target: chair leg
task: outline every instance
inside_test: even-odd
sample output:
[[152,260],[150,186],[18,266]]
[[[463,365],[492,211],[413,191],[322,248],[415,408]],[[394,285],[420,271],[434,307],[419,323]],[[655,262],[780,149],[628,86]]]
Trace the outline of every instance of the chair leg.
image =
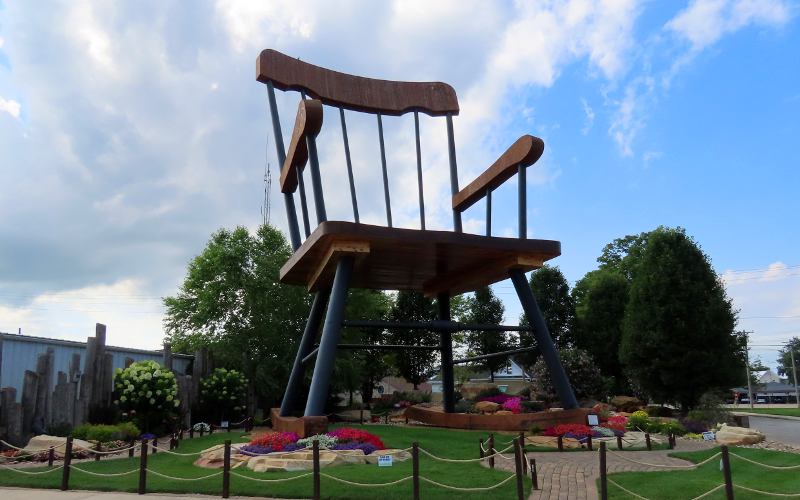
[[509,274],[524,311],[531,325],[540,350],[549,370],[555,388],[563,407],[567,409],[578,408],[578,404],[569,380],[563,368],[541,312],[523,271],[518,269],[511,269]]
[[342,325],[354,260],[353,256],[345,256],[338,261],[337,267],[319,346],[304,416],[323,416],[338,345],[341,337]]
[[[452,341],[452,333],[450,330],[440,331],[440,347],[441,353],[443,404],[445,413],[454,413],[455,409],[454,390],[454,383]],[[444,321],[450,321],[450,296],[446,293],[442,293],[437,295],[438,319]]]
[[326,289],[315,293],[308,319],[301,339],[298,348],[297,353],[281,405],[280,412],[280,416],[288,416],[295,410],[296,406],[299,401],[305,369],[302,360],[312,351],[312,347],[317,336],[324,312],[330,296],[330,289]]

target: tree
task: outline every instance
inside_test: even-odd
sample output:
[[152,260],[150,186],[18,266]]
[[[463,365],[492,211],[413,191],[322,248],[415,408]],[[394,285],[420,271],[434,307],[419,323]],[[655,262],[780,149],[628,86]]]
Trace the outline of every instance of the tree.
[[[599,398],[604,396],[609,382],[601,373],[591,355],[584,350],[575,348],[558,349],[559,357],[577,398]],[[552,383],[550,371],[543,359],[539,359],[535,364],[532,370],[533,385],[534,391],[549,401],[554,401],[558,399],[556,391]]]
[[650,233],[633,277],[624,320],[620,356],[627,372],[638,386],[658,402],[678,402],[685,411],[695,406],[703,393],[712,389],[727,388],[742,380],[745,364],[742,337],[734,332],[736,317],[722,284],[711,266],[708,258],[683,229],[660,228]]
[[615,239],[604,247],[600,257],[596,260],[600,263],[600,269],[617,271],[621,274],[630,282],[633,278],[645,247],[646,242],[651,232],[644,232],[637,235],[627,235],[624,237]]
[[625,393],[630,391],[619,358],[619,351],[622,335],[622,326],[629,293],[629,283],[623,274],[613,269],[603,268],[590,272],[577,282],[572,294],[575,304],[575,326],[573,335],[576,347],[586,350],[594,359],[603,374],[610,377],[614,380],[612,391],[616,393]]
[[[434,367],[437,357],[436,351],[413,349],[397,350],[392,357],[394,367],[398,374],[413,384],[415,391],[419,384],[425,380]],[[436,317],[436,312],[433,301],[419,292],[407,291],[399,291],[390,313],[391,321],[433,321]],[[415,330],[399,329],[389,329],[388,338],[391,344],[412,346],[431,345],[439,345],[439,333],[424,329]]]
[[[556,347],[561,348],[569,346],[572,340],[571,335],[575,315],[574,304],[569,292],[569,286],[565,277],[558,267],[546,265],[530,274],[530,286],[541,311],[550,334]],[[528,368],[532,367],[541,354],[538,348],[533,351],[519,355],[515,357],[522,365]],[[520,332],[519,339],[520,348],[537,347],[535,339],[531,332]],[[520,326],[530,327],[530,324],[527,317],[523,314],[520,319]]]
[[[486,286],[475,291],[474,295],[467,300],[467,311],[464,316],[467,323],[501,325],[504,315],[504,307],[501,301],[495,296],[490,287]],[[511,344],[506,332],[469,331],[466,336],[466,341],[471,355],[485,355],[510,349]],[[494,372],[508,366],[508,357],[494,357],[482,360],[478,364],[481,368],[489,371],[491,382],[494,383]]]
[[184,282],[176,296],[164,298],[166,312],[164,323],[167,339],[176,351],[190,352],[203,347],[209,348],[217,365],[241,369],[253,384],[257,395],[270,405],[279,403],[295,355],[297,343],[303,331],[309,308],[309,296],[303,288],[281,284],[278,279],[279,269],[292,253],[283,234],[272,226],[261,226],[254,235],[241,226],[231,231],[223,229],[214,233],[204,250],[190,262]]
[[779,375],[789,377],[791,381],[793,376],[791,357],[791,351],[794,350],[794,358],[796,370],[798,371],[798,379],[800,379],[800,337],[796,336],[789,340],[786,346],[780,349],[777,361],[778,364],[777,369]]

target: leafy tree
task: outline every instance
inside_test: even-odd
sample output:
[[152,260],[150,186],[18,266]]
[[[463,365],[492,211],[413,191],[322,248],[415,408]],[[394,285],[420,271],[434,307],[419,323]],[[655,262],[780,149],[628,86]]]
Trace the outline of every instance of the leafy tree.
[[144,431],[157,430],[162,433],[170,424],[175,417],[179,404],[177,383],[174,374],[153,360],[145,360],[131,364],[126,369],[116,368],[114,379],[114,392],[115,404]]
[[[601,373],[591,355],[584,350],[575,348],[563,348],[558,350],[559,357],[577,398],[600,398],[606,395],[606,389],[609,382]],[[534,391],[548,401],[554,401],[558,399],[556,391],[552,383],[550,372],[544,360],[540,358],[535,364],[532,370],[533,386]]]
[[657,402],[677,402],[685,409],[690,409],[696,405],[703,393],[716,388],[727,388],[742,380],[744,362],[742,337],[734,332],[736,317],[722,284],[711,266],[708,258],[683,229],[659,228],[649,234],[633,278],[624,320],[620,356],[622,362],[632,379]]
[[167,339],[176,351],[190,352],[206,346],[212,352],[217,365],[241,369],[254,386],[256,393],[265,404],[272,405],[280,401],[309,309],[309,296],[303,288],[281,284],[278,279],[279,270],[291,253],[285,238],[279,230],[270,226],[261,226],[254,235],[239,226],[232,231],[223,229],[213,234],[205,249],[190,262],[185,280],[176,296],[164,298],[166,313],[164,323]]
[[622,335],[622,325],[629,293],[629,283],[622,273],[610,269],[603,268],[587,273],[581,280],[577,282],[572,294],[575,302],[576,320],[573,334],[576,347],[586,350],[591,354],[603,374],[613,378],[614,382],[612,389],[614,393],[627,393],[629,389],[619,358],[619,351]]
[[[569,286],[565,277],[558,267],[546,265],[530,274],[530,286],[542,313],[550,334],[556,346],[560,348],[567,347],[572,343],[571,334],[573,327],[575,313],[573,301],[569,291]],[[531,368],[540,356],[540,350],[536,350],[518,355],[514,358],[527,368]],[[535,339],[531,332],[520,332],[519,339],[520,348],[537,347]],[[523,313],[519,321],[521,326],[529,327],[530,323]]]
[[788,341],[786,346],[780,349],[779,353],[777,370],[779,375],[789,377],[791,381],[793,376],[791,357],[791,351],[794,350],[794,358],[796,369],[798,372],[798,378],[800,381],[800,337],[794,337]]
[[[467,323],[501,325],[504,315],[504,307],[501,301],[495,296],[490,287],[486,286],[478,289],[467,301],[467,311],[464,316]],[[495,332],[471,331],[466,334],[467,345],[472,355],[485,355],[509,349],[511,344],[507,332]],[[482,360],[478,364],[481,368],[489,371],[491,382],[494,382],[494,372],[509,365],[508,358],[500,357],[495,357]]]
[[[409,349],[396,351],[393,355],[393,364],[396,371],[417,389],[418,385],[426,379],[428,374],[433,370],[437,357],[436,351]],[[430,321],[436,319],[436,311],[434,303],[420,292],[406,291],[399,291],[390,313],[391,321]],[[389,329],[388,338],[390,344],[403,345],[437,345],[439,341],[439,333],[428,330]]]
[[624,237],[615,239],[604,247],[601,255],[597,260],[600,264],[600,269],[617,271],[621,274],[630,282],[633,278],[637,267],[641,260],[642,254],[644,250],[646,242],[652,232],[644,232],[637,235],[627,235]]
[[211,374],[200,382],[200,395],[201,403],[207,415],[212,417],[218,422],[242,417],[246,411],[247,402],[248,380],[243,374],[234,369],[216,368]]

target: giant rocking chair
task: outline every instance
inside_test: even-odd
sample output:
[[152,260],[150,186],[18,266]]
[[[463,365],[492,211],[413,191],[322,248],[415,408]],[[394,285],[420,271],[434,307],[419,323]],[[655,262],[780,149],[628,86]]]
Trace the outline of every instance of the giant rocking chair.
[[[450,296],[472,291],[510,277],[565,410],[579,406],[561,364],[539,308],[524,273],[541,267],[545,261],[560,255],[560,242],[526,238],[526,168],[536,162],[544,151],[543,140],[526,134],[517,140],[498,160],[464,188],[459,190],[453,122],[460,109],[454,89],[443,83],[385,81],[355,76],[317,67],[273,50],[264,50],[257,59],[257,80],[266,83],[278,160],[282,165],[280,180],[294,253],[279,272],[282,283],[305,286],[315,295],[279,412],[282,417],[298,411],[306,363],[315,359],[312,381],[303,413],[307,417],[322,417],[338,348],[382,347],[378,346],[339,345],[343,326],[432,330],[440,332],[444,411],[454,413],[454,364],[494,356],[506,356],[529,349],[522,349],[464,360],[453,360],[452,333],[458,331],[519,331],[521,336],[530,330],[511,326],[461,324],[450,320]],[[416,162],[419,196],[420,229],[394,228],[392,222],[382,117],[413,113],[416,138]],[[376,115],[387,227],[360,223],[344,110]],[[453,231],[426,230],[419,128],[419,112],[435,117],[445,116],[452,199]],[[343,315],[350,287],[383,290],[413,290],[437,297],[438,320],[429,322],[346,321]],[[343,138],[344,164],[348,176],[354,221],[327,221],[316,142],[323,123],[323,105],[337,109]],[[516,173],[519,177],[519,238],[504,238],[491,236],[491,192]],[[285,150],[274,89],[302,93],[289,148]],[[461,213],[482,198],[486,198],[486,236],[467,234],[462,231]],[[308,163],[318,227],[310,231],[303,172]],[[305,233],[302,243],[293,196],[299,190]],[[318,348],[313,347],[324,315],[324,322]]]

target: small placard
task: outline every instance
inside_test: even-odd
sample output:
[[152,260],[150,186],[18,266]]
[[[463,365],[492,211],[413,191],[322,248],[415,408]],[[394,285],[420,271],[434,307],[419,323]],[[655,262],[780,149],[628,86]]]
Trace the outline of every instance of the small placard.
[[714,441],[715,439],[715,433],[712,431],[707,431],[702,433],[703,439],[706,441]]
[[393,465],[393,456],[391,455],[379,455],[378,460],[378,466],[381,467],[389,467]]
[[598,415],[590,414],[588,415],[587,416],[587,421],[589,426],[598,426],[599,424],[599,420]]

